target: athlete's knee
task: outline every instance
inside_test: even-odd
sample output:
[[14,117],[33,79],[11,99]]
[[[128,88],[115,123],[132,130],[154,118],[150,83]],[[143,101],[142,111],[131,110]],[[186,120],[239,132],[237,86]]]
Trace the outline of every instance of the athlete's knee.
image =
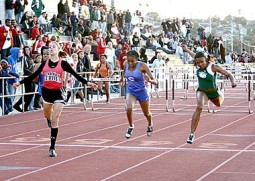
[[202,112],[203,108],[203,106],[201,105],[197,105],[196,110],[198,112]]
[[152,115],[151,112],[146,112],[148,113],[144,113],[144,116],[148,117]]

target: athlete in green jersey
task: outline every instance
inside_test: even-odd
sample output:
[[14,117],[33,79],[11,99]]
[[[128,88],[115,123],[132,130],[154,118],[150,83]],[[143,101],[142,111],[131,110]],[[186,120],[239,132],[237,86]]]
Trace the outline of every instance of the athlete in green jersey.
[[212,103],[218,107],[222,104],[224,99],[223,95],[218,88],[216,84],[216,73],[218,73],[224,75],[231,81],[232,87],[233,88],[237,86],[231,73],[223,69],[218,65],[215,64],[210,60],[214,58],[212,57],[207,58],[203,52],[194,53],[190,50],[188,49],[186,45],[183,45],[183,51],[185,51],[189,53],[194,59],[195,66],[197,66],[198,88],[196,93],[197,101],[197,106],[195,112],[193,113],[191,125],[191,131],[189,136],[186,142],[191,144],[194,140],[195,136],[194,134],[197,128],[200,118],[201,113],[204,105],[210,100]]

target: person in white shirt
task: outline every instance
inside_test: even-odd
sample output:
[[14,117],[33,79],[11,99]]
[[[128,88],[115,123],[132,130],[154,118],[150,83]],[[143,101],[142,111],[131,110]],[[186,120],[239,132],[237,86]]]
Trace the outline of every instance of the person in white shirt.
[[154,60],[152,66],[154,74],[154,77],[157,79],[159,79],[160,75],[161,71],[162,73],[162,68],[164,68],[166,66],[165,61],[163,58],[163,56],[160,51],[158,54],[157,52],[157,59]]
[[233,61],[231,57],[230,53],[227,53],[225,57],[225,60],[226,64],[232,65],[233,63]]
[[105,53],[103,54],[107,55],[107,61],[110,65],[111,63],[112,68],[114,69],[116,67],[115,64],[116,58],[115,53],[115,49],[113,47],[112,42],[108,42],[107,45],[106,50],[105,48]]
[[165,66],[165,60],[164,62],[163,57],[161,53],[159,52],[157,55],[157,60],[156,58],[153,62],[152,68],[160,68]]
[[43,13],[39,16],[38,21],[39,25],[40,23],[40,27],[43,27],[43,29],[46,33],[47,32],[49,31],[48,24],[47,19],[46,21],[46,16],[47,16],[46,12],[41,12]]

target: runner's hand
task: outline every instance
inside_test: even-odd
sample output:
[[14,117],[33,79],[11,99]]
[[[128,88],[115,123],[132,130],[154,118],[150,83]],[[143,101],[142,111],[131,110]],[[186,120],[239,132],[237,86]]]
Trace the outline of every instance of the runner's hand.
[[90,82],[88,82],[87,85],[88,86],[95,90],[98,88],[97,84]]
[[20,85],[20,83],[14,83],[13,85],[14,89],[17,89]]
[[238,85],[236,83],[232,83],[232,88],[234,88]]

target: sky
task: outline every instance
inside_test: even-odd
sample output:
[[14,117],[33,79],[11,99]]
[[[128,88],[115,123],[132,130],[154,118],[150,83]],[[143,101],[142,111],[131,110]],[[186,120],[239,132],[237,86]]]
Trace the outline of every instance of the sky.
[[[181,17],[192,18],[192,19],[197,18],[205,19],[211,16],[217,16],[222,19],[228,15],[237,16],[242,16],[249,20],[255,20],[254,6],[251,0],[115,0],[115,6],[117,9],[121,9],[125,10],[128,9],[132,12],[139,9],[145,12],[158,12],[161,18],[176,17],[183,18]],[[105,3],[110,4],[111,0],[103,0]]]
[[[116,9],[120,9],[125,10],[129,9],[132,13],[133,12],[138,9],[145,13],[150,12],[157,12],[161,18],[170,18],[177,17],[182,19],[184,17],[194,19],[198,18],[199,19],[206,19],[211,16],[219,16],[222,20],[225,16],[230,15],[238,17],[238,16],[242,16],[249,20],[255,20],[255,12],[252,0],[114,0]],[[45,11],[46,11],[50,14],[55,14],[57,11],[57,5],[60,0],[41,0],[45,3],[46,7]],[[102,1],[108,5],[110,5],[112,0],[104,0]],[[71,5],[72,0],[68,0]],[[28,11],[30,7],[29,4],[27,9]],[[30,4],[32,0],[28,0]],[[62,1],[65,2],[65,0]]]

